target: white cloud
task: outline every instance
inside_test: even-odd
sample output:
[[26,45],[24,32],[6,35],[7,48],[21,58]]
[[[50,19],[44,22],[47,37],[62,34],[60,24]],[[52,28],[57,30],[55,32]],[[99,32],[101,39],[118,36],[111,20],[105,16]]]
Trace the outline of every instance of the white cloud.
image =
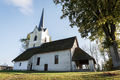
[[28,14],[33,13],[33,0],[6,0],[6,2],[10,5],[12,5],[16,7],[24,14]]

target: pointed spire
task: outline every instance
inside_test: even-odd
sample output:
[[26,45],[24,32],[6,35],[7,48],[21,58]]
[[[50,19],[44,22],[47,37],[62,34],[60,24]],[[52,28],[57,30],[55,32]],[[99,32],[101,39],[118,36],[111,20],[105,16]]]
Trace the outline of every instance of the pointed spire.
[[44,25],[44,8],[43,8],[41,17],[40,22],[38,27],[38,31],[39,30],[43,29]]

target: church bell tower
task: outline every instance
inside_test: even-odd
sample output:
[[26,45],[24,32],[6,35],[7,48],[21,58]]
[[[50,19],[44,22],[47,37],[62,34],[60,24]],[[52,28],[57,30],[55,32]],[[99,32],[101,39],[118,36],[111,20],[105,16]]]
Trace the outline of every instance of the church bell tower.
[[29,48],[37,47],[44,43],[49,42],[50,42],[50,37],[48,33],[48,29],[46,28],[44,28],[44,10],[43,8],[42,13],[39,25],[38,27],[36,26],[33,32],[30,33],[30,38],[29,42],[28,47]]

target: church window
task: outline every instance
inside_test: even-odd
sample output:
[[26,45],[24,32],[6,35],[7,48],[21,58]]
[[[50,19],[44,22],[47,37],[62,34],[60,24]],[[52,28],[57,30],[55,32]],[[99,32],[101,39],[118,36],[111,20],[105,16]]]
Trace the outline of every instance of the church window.
[[58,64],[58,55],[55,55],[55,64]]
[[37,40],[37,36],[35,36],[34,39],[35,42]]
[[46,39],[45,37],[45,42],[47,42]]
[[32,46],[35,47],[35,44]]
[[21,63],[18,65],[21,66]]
[[37,60],[37,65],[40,65],[40,57],[38,57]]

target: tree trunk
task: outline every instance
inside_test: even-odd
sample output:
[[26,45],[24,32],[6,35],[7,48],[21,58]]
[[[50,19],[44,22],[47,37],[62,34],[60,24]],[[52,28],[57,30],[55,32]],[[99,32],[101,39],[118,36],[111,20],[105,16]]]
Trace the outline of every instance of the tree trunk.
[[116,42],[113,42],[112,46],[111,44],[109,48],[110,50],[110,54],[112,58],[113,68],[119,68],[120,66],[120,56],[118,52],[118,47]]

